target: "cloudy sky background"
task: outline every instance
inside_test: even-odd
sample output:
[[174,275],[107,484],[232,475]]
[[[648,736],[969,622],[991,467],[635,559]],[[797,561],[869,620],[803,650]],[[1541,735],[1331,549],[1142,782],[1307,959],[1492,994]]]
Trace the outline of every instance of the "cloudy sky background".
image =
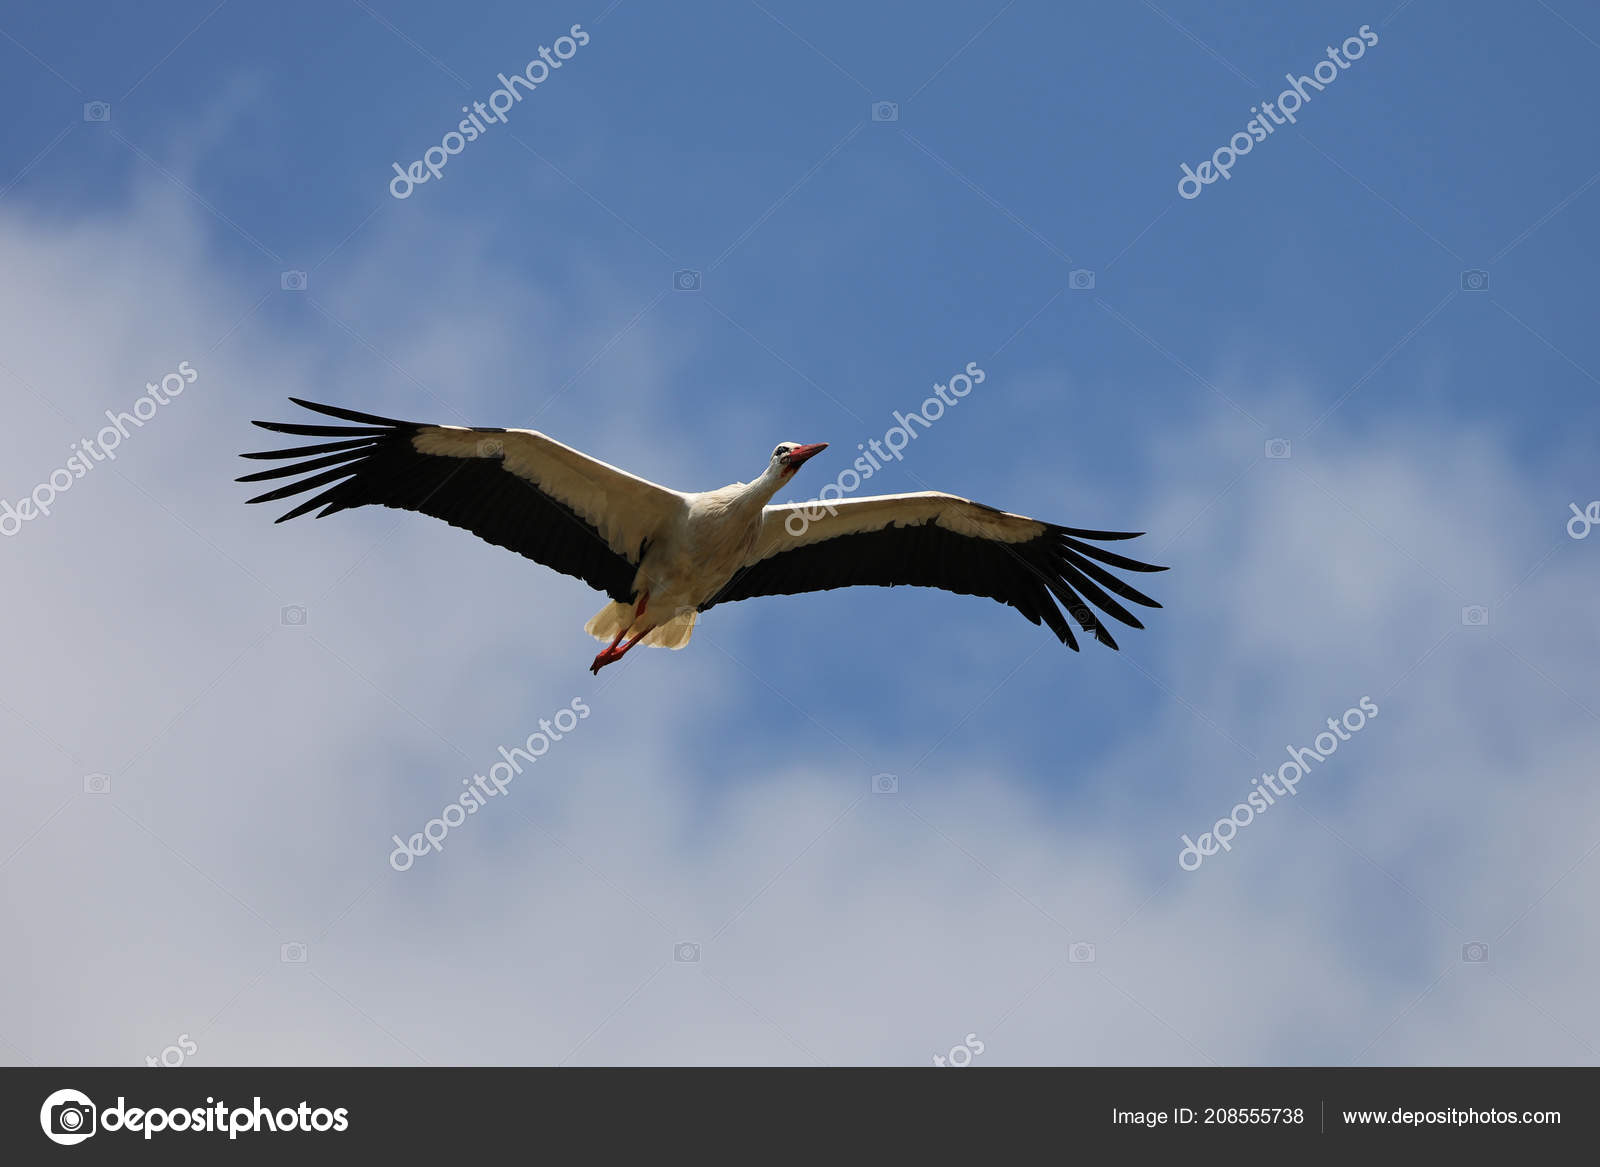
[[[189,1034],[194,1064],[927,1063],[975,1033],[977,1063],[1592,1063],[1600,1056],[1595,569],[1600,540],[1568,537],[1569,503],[1599,498],[1593,268],[1600,145],[1588,109],[1600,27],[1579,5],[1002,5],[482,5],[467,18],[418,4],[202,4],[137,13],[97,3],[7,14],[1,27],[0,498],[16,502],[181,360],[199,380],[0,548],[6,670],[0,689],[5,840],[0,841],[0,1058],[15,1064],[138,1064]],[[531,426],[662,482],[699,490],[757,474],[778,439],[835,443],[795,484],[803,497],[970,360],[989,377],[871,488],[941,488],[1070,524],[1149,531],[1133,552],[1169,565],[1148,630],[1073,654],[1002,606],[933,592],[858,590],[716,608],[685,652],[643,651],[591,678],[590,590],[432,520],[383,510],[278,526],[232,480],[290,394],[418,420]],[[575,22],[592,36],[571,62],[405,202],[386,191],[389,177]],[[1179,870],[1180,835],[1205,832],[1276,765],[1365,695],[1381,714],[1197,872]],[[1366,23],[1380,44],[1193,202],[1175,185],[1280,89]],[[488,765],[576,697],[592,716],[406,873],[387,856]]]

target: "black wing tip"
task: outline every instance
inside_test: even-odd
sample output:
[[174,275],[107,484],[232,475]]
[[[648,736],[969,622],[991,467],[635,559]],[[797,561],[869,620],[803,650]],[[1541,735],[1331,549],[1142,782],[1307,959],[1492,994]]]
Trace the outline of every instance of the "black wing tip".
[[398,419],[362,412],[339,406],[315,402],[291,396],[287,399],[297,405],[310,411],[344,420],[388,427],[405,427],[412,424]]
[[1132,532],[1097,530],[1073,528],[1055,524],[1046,524],[1052,533],[1071,537],[1089,539],[1097,541],[1119,541],[1141,537],[1146,533],[1141,531]]
[[[243,453],[239,456],[249,459],[273,459],[302,458],[301,462],[242,475],[234,481],[248,483],[295,476],[295,480],[246,501],[252,503],[275,501],[359,473],[359,464],[389,439],[417,429],[416,424],[289,396],[288,400],[297,406],[357,425],[329,425],[252,420],[252,424],[269,432],[338,440],[293,448]],[[279,523],[295,518],[328,500],[321,497],[313,504],[302,503],[274,521]]]
[[1169,570],[1168,566],[1150,564],[1095,546],[1093,542],[1070,534],[1063,528],[1055,528],[1052,533],[1057,538],[1057,548],[1090,558],[1108,566],[1122,570],[1143,573],[1151,573]]
[[275,433],[301,434],[315,436],[350,436],[367,435],[374,436],[417,427],[416,423],[311,401],[291,396],[288,400],[304,409],[346,422],[358,423],[358,427],[322,425],[254,420],[251,424]]
[[[297,507],[279,516],[273,520],[274,525],[281,524],[304,513],[303,508]],[[246,504],[255,504],[267,501],[273,501],[263,497],[259,497],[246,500]]]
[[[1091,541],[1120,540],[1140,537],[1144,532],[1099,531],[1048,525],[1048,535],[1036,543],[1031,565],[1042,585],[1084,632],[1112,651],[1122,651],[1108,627],[1108,618],[1137,630],[1145,630],[1144,623],[1115,598],[1150,609],[1160,609],[1164,606],[1106,569],[1151,573],[1169,570],[1169,566],[1144,563],[1093,545]],[[1076,641],[1057,627],[1058,638],[1077,651]]]

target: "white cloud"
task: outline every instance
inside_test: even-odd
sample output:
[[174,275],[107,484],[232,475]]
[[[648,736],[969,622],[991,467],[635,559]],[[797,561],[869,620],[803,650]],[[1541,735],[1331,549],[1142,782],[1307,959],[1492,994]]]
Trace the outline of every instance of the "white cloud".
[[[842,668],[853,652],[802,600],[708,616],[689,651],[644,654],[592,681],[582,624],[599,597],[434,521],[382,511],[278,526],[233,483],[237,451],[271,443],[246,420],[283,411],[287,394],[439,416],[419,387],[313,310],[270,304],[212,259],[188,213],[150,195],[128,213],[64,228],[0,210],[0,339],[10,423],[0,433],[1,495],[22,495],[107,408],[124,409],[146,381],[189,359],[202,379],[42,519],[4,542],[7,675],[0,685],[7,823],[0,929],[20,941],[0,972],[0,1047],[7,1061],[138,1063],[187,1031],[199,1045],[192,1063],[924,1062],[976,1031],[988,1065],[1012,1062],[1562,1062],[1594,1060],[1600,1016],[1583,971],[1596,963],[1592,685],[1596,635],[1584,578],[1591,544],[1557,543],[1565,516],[1534,508],[1547,493],[1489,437],[1418,417],[1360,444],[1331,424],[1209,505],[1262,439],[1242,420],[1151,437],[1148,528],[1176,569],[1151,585],[1167,604],[1117,658],[1090,645],[1075,658],[1001,609],[958,598],[924,609],[958,622],[953,639],[910,640],[880,712],[832,724],[824,674],[778,666],[800,642]],[[350,273],[310,292],[403,370],[477,418],[510,370],[583,361],[608,338],[563,336],[570,321],[628,319],[599,280],[534,338],[525,329],[564,301],[468,247],[433,273],[427,297],[393,290],[417,258],[384,232],[351,242]],[[633,394],[645,419],[668,419],[680,352],[645,324],[618,353],[587,432],[558,435],[668,480],[704,474],[692,433],[667,449],[613,423]],[[1301,744],[1365,693],[1382,716],[1197,874],[1177,870],[1178,834],[1206,830],[1286,743]],[[483,766],[577,694],[594,710],[579,730],[407,874],[388,869],[389,835],[414,831]],[[1018,643],[1043,649],[918,768],[912,763],[963,714],[944,714],[953,685],[982,699],[1006,678]],[[1152,700],[1149,721],[1104,745],[1110,692]],[[1485,596],[1494,607],[1490,628],[1462,627],[1458,609]],[[898,795],[866,792],[876,770],[901,773]],[[110,796],[81,793],[87,771],[113,774]],[[1488,965],[1461,964],[1463,942],[1489,941]],[[279,962],[288,940],[310,944],[304,966]],[[305,628],[279,624],[283,604],[307,605]],[[1073,940],[1096,944],[1094,964],[1067,962]],[[677,941],[701,944],[697,965],[672,960]],[[878,593],[857,600],[875,620],[893,606]],[[1071,483],[1061,496],[1094,497],[1104,484]]]

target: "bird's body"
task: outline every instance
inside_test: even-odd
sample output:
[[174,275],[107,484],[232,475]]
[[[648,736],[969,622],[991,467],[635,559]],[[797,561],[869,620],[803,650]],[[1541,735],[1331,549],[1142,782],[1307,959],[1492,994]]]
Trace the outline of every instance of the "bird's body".
[[681,507],[665,528],[646,546],[632,590],[643,601],[642,609],[638,603],[613,603],[596,615],[585,628],[598,639],[611,640],[620,632],[625,636],[635,629],[650,629],[640,643],[679,649],[688,643],[699,608],[742,568],[756,543],[765,499],[748,484],[739,483],[711,492],[684,494]]
[[242,477],[243,482],[288,477],[295,480],[250,500],[261,503],[324,487],[277,521],[322,508],[318,516],[372,503],[431,514],[597,587],[612,599],[585,627],[608,646],[591,663],[595,672],[640,643],[676,649],[688,644],[699,612],[731,600],[863,584],[927,586],[994,598],[1045,624],[1075,651],[1078,646],[1057,601],[1083,629],[1114,649],[1116,644],[1089,604],[1133,627],[1143,627],[1108,591],[1139,605],[1160,606],[1101,566],[1141,572],[1164,570],[1105,551],[1087,542],[1131,538],[1135,534],[1065,528],[937,492],[855,498],[827,503],[769,505],[772,497],[824,445],[779,444],[760,478],[705,492],[678,492],[629,474],[533,431],[415,424],[292,399],[307,408],[357,424],[340,426],[255,422],[272,431],[334,440],[245,457],[304,460]]

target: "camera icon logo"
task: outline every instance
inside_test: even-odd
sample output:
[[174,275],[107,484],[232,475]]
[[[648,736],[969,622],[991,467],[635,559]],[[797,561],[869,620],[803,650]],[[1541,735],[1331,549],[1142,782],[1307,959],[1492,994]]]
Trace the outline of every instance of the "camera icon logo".
[[306,625],[308,617],[307,609],[299,605],[289,605],[280,609],[280,621],[283,626],[290,627],[302,627]]
[[304,942],[284,942],[280,947],[280,962],[285,963],[302,964],[307,962],[308,954],[307,947]]
[[95,1104],[82,1092],[70,1088],[52,1092],[43,1103],[40,1113],[41,1128],[51,1141],[61,1145],[76,1145],[95,1134],[97,1128]]
[[111,106],[108,102],[92,101],[84,104],[83,111],[83,121],[93,123],[102,123],[111,121]]
[[873,776],[870,781],[870,789],[873,794],[894,794],[898,792],[898,777],[892,774],[882,773]]
[[1489,950],[1488,945],[1482,942],[1470,942],[1462,946],[1462,961],[1466,963],[1486,963],[1489,958]]
[[1284,460],[1291,458],[1291,443],[1289,439],[1280,438],[1266,440],[1264,447],[1264,455],[1267,459]]
[[1461,608],[1461,621],[1464,626],[1473,627],[1483,627],[1489,623],[1489,610],[1483,605],[1471,605]]
[[684,292],[695,292],[701,290],[702,282],[702,274],[699,270],[683,269],[674,273],[673,280],[673,287],[675,291]]
[[84,776],[83,783],[84,792],[92,794],[108,794],[111,790],[111,779],[109,775],[102,773],[92,773]]
[[701,946],[697,943],[681,942],[674,945],[674,961],[678,963],[696,963],[700,962]]
[[1068,958],[1070,963],[1094,963],[1096,959],[1096,948],[1094,944],[1089,942],[1076,942],[1069,949]]
[[280,283],[282,291],[297,292],[304,292],[307,288],[307,272],[296,270],[281,272]]
[[1075,269],[1069,272],[1068,281],[1069,288],[1076,291],[1093,290],[1096,286],[1096,273],[1089,269]]
[[1465,291],[1483,291],[1489,288],[1489,273],[1480,269],[1470,269],[1461,272],[1461,289]]
[[871,121],[885,123],[898,121],[900,109],[898,103],[886,101],[873,102],[871,109]]

